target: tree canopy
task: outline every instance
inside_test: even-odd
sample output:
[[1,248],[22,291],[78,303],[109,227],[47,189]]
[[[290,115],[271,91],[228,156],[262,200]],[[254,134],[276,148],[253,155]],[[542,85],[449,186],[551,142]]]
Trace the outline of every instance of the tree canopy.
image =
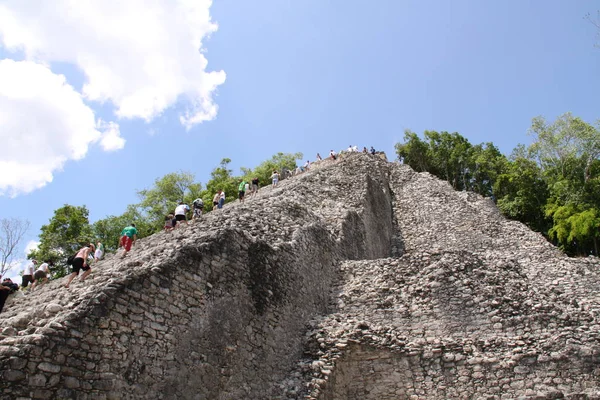
[[94,238],[92,227],[89,222],[89,210],[84,206],[73,206],[66,204],[64,206],[54,211],[54,214],[49,223],[41,227],[41,232],[39,236],[40,242],[38,248],[32,251],[28,255],[28,259],[36,259],[42,261],[53,262],[52,272],[61,277],[67,273],[66,259],[83,246],[91,242]]
[[567,112],[551,123],[540,117],[533,118],[529,132],[533,142],[529,146],[517,145],[510,158],[505,157],[492,142],[474,145],[457,133],[425,131],[422,138],[410,131],[405,132],[403,143],[395,144],[398,158],[419,172],[429,172],[449,182],[455,189],[472,191],[493,198],[504,215],[522,222],[545,235],[570,254],[598,254],[598,246],[600,206],[600,126],[598,122],[594,125],[588,123]]
[[181,171],[174,173],[170,173],[160,178],[156,179],[153,188],[138,191],[138,195],[140,199],[140,203],[133,208],[128,208],[129,217],[139,220],[144,216],[147,222],[153,226],[155,231],[162,229],[165,215],[173,212],[176,206],[182,201],[189,204],[196,198],[201,197],[202,193],[202,186],[200,182],[196,182],[195,174]]

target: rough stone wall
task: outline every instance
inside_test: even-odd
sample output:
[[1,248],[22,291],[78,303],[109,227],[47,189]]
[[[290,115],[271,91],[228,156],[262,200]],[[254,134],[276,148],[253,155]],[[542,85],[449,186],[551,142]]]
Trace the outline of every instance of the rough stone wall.
[[598,318],[599,261],[595,258],[568,259],[540,236],[521,224],[504,219],[489,201],[471,193],[457,193],[446,183],[401,165],[390,167],[390,186],[393,193],[394,217],[403,240],[404,254],[398,257],[368,261],[349,261],[342,264],[342,274],[332,291],[332,313],[313,320],[305,337],[305,347],[311,356],[301,360],[295,369],[305,377],[300,386],[307,385],[306,397],[314,399],[425,399],[600,398],[600,326]]
[[[443,352],[419,354],[411,356],[362,346],[349,348],[347,355],[339,361],[331,381],[332,389],[321,397],[326,400],[339,399],[362,399],[366,400],[420,398],[446,399],[451,398],[480,398],[484,399],[497,397],[512,398],[561,398],[562,392],[552,387],[569,387],[580,393],[586,392],[589,383],[598,379],[593,375],[594,365],[586,360],[567,361],[563,360],[540,361],[533,356],[517,362],[503,364],[494,359],[476,359],[462,352],[454,353]],[[587,398],[587,395],[571,395],[570,398]],[[545,387],[544,395],[540,396],[540,387]],[[580,380],[579,376],[584,376],[585,380]]]
[[573,305],[561,304],[549,293],[524,281],[514,263],[486,262],[469,252],[458,252],[406,254],[399,259],[383,259],[375,261],[345,262],[342,267],[343,274],[334,293],[337,311],[314,321],[306,336],[306,348],[316,357],[303,359],[298,367],[312,387],[308,398],[331,399],[376,399],[416,398],[431,399],[464,398],[557,398],[568,395],[574,398],[597,398],[600,354],[599,327],[591,313]]
[[36,292],[16,300],[6,308],[1,325],[0,347],[1,389],[4,396],[14,398],[136,398],[261,399],[275,397],[292,366],[302,353],[302,337],[307,321],[329,311],[329,292],[341,259],[359,255],[358,248],[374,257],[388,256],[390,252],[392,210],[386,175],[380,171],[378,164],[363,159],[359,165],[338,165],[355,171],[350,179],[343,174],[331,174],[326,167],[283,182],[278,189],[264,188],[258,197],[207,215],[202,221],[170,233],[161,233],[141,241],[125,261],[109,256],[97,266],[89,282],[77,283],[68,290],[61,287],[62,281],[53,282]]
[[316,164],[310,172],[282,181],[279,188],[262,188],[258,196],[205,215],[201,221],[170,233],[161,233],[142,240],[125,261],[110,256],[96,267],[89,282],[75,284],[67,291],[58,280],[7,305],[0,326],[0,391],[5,398],[284,399],[489,399],[540,398],[600,399],[600,340],[599,307],[600,279],[598,258],[570,259],[524,225],[504,219],[491,202],[471,193],[460,193],[430,175],[368,155],[352,154],[334,163],[328,160]]

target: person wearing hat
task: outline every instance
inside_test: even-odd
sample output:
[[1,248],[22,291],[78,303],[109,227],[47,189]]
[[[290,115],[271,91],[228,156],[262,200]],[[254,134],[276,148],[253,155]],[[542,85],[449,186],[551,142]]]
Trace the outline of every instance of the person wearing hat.
[[95,245],[91,243],[86,246],[81,248],[77,253],[73,261],[72,265],[73,271],[69,277],[67,283],[64,287],[68,288],[73,279],[78,275],[80,270],[83,270],[84,272],[81,277],[81,281],[84,281],[87,276],[91,273],[91,268],[87,262],[88,257],[95,252]]
[[36,260],[31,260],[31,262],[26,266],[22,276],[22,288],[26,288],[29,284],[34,282],[34,277],[33,279],[34,272],[36,268],[37,262]]

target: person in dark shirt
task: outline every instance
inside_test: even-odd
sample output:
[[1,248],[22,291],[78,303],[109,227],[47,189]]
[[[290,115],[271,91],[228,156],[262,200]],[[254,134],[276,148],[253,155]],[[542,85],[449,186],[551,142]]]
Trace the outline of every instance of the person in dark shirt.
[[251,181],[251,195],[255,195],[258,191],[259,187],[259,179],[256,177],[254,177]]
[[5,278],[2,283],[2,286],[7,287],[9,288],[10,292],[11,294],[19,289],[19,285],[13,282],[12,281],[10,278]]
[[4,306],[6,300],[11,293],[11,289],[9,287],[2,285],[0,285],[0,313],[1,313]]

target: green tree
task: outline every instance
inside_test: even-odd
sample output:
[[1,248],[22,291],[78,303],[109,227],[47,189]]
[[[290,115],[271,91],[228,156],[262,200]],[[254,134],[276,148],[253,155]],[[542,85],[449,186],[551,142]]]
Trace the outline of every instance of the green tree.
[[85,245],[93,241],[93,234],[91,225],[89,223],[89,210],[84,206],[73,206],[66,204],[64,206],[54,211],[54,214],[47,225],[43,225],[39,236],[40,242],[39,247],[28,254],[28,258],[54,262],[54,266],[51,271],[57,276],[64,276],[69,272],[66,263],[67,258],[73,254],[79,249]]
[[494,194],[494,184],[498,179],[506,170],[509,162],[506,158],[492,142],[474,146],[470,152],[471,154],[468,165],[468,171],[463,175],[471,177],[469,183],[466,188],[479,194],[491,198]]
[[567,177],[573,173],[573,162],[581,165],[577,172],[581,174],[581,179],[586,183],[591,177],[592,166],[600,155],[600,131],[597,123],[595,127],[574,116],[570,113],[565,113],[552,123],[547,123],[543,117],[534,117],[530,131],[535,140],[530,148],[533,155],[538,161],[543,169],[560,178]]
[[447,181],[457,190],[473,190],[489,196],[492,183],[488,182],[494,174],[496,162],[490,158],[496,148],[492,144],[481,145],[475,149],[467,139],[457,133],[429,131],[424,131],[424,140],[420,139],[415,133],[407,130],[404,137],[406,143],[399,143],[395,145],[398,158],[419,172],[428,172]]
[[226,196],[226,202],[232,201],[237,198],[238,181],[242,178],[232,176],[233,171],[228,167],[232,160],[228,158],[223,158],[220,163],[220,165],[211,171],[211,178],[206,185],[206,190],[202,192],[202,198],[204,202],[206,211],[210,211],[213,207],[212,202],[214,196],[219,189],[224,191]]
[[396,143],[395,147],[398,158],[405,164],[409,165],[417,172],[430,172],[430,163],[428,151],[428,144],[419,138],[417,134],[409,130],[405,130],[404,135],[405,143]]
[[553,224],[548,233],[564,250],[572,254],[587,254],[591,252],[597,253],[598,222],[596,217],[599,213],[600,204],[600,131],[598,123],[594,126],[567,112],[550,124],[540,117],[534,118],[530,132],[534,139],[529,151],[530,157],[536,161],[542,170],[544,179],[548,187],[549,195],[545,208],[546,216],[552,220]]
[[468,187],[468,181],[470,180],[468,168],[472,154],[472,146],[467,139],[455,132],[451,134],[447,132],[425,131],[424,135],[428,142],[429,148],[428,150],[430,163],[431,173],[446,180],[457,190],[466,190]]
[[413,132],[405,131],[404,142],[395,145],[398,157],[417,171],[426,171],[449,182],[456,190],[469,190],[495,199],[499,208],[507,217],[518,220],[546,235],[570,254],[598,253],[598,217],[600,210],[600,121],[593,125],[567,113],[550,123],[541,117],[534,118],[530,130],[534,142],[529,147],[518,145],[509,161],[491,142],[473,146],[463,137],[457,133],[425,131],[422,140]]
[[212,199],[219,189],[224,190],[226,197],[226,202],[234,201],[237,197],[239,183],[243,180],[249,182],[253,177],[257,177],[262,187],[271,181],[271,176],[274,170],[281,172],[285,169],[292,170],[296,168],[296,161],[302,159],[302,153],[285,153],[279,152],[253,169],[241,167],[241,176],[235,176],[229,166],[231,159],[227,158],[222,159],[219,165],[211,173],[211,178],[206,185],[206,190],[202,191],[202,196],[205,206],[205,211],[213,210]]
[[194,173],[180,171],[175,173],[170,173],[156,180],[152,188],[138,191],[138,195],[140,198],[139,206],[141,210],[139,212],[144,215],[143,219],[149,222],[153,227],[153,231],[160,231],[164,224],[164,218],[167,214],[172,213],[181,200],[189,204],[195,199],[202,196],[202,186],[200,182],[196,182]]
[[244,174],[244,179],[249,180],[255,177],[257,177],[262,186],[263,186],[271,182],[271,176],[276,169],[280,173],[286,169],[292,172],[297,166],[297,160],[302,160],[303,154],[299,152],[297,153],[286,153],[278,152],[269,159],[262,162],[250,172],[246,169],[241,169]]
[[536,162],[521,155],[517,151],[510,161],[506,161],[504,171],[498,175],[494,183],[493,189],[497,204],[502,213],[509,218],[520,221],[536,231],[546,233],[551,225],[550,221],[546,216],[544,210],[549,194],[547,185],[543,177],[542,171]]
[[572,255],[586,255],[592,253],[598,255],[598,238],[599,234],[598,229],[600,225],[600,213],[598,209],[594,207],[581,208],[574,204],[570,204],[559,206],[555,203],[550,203],[547,208],[547,214],[553,218],[553,225],[548,232],[551,239],[557,240],[563,250]]

